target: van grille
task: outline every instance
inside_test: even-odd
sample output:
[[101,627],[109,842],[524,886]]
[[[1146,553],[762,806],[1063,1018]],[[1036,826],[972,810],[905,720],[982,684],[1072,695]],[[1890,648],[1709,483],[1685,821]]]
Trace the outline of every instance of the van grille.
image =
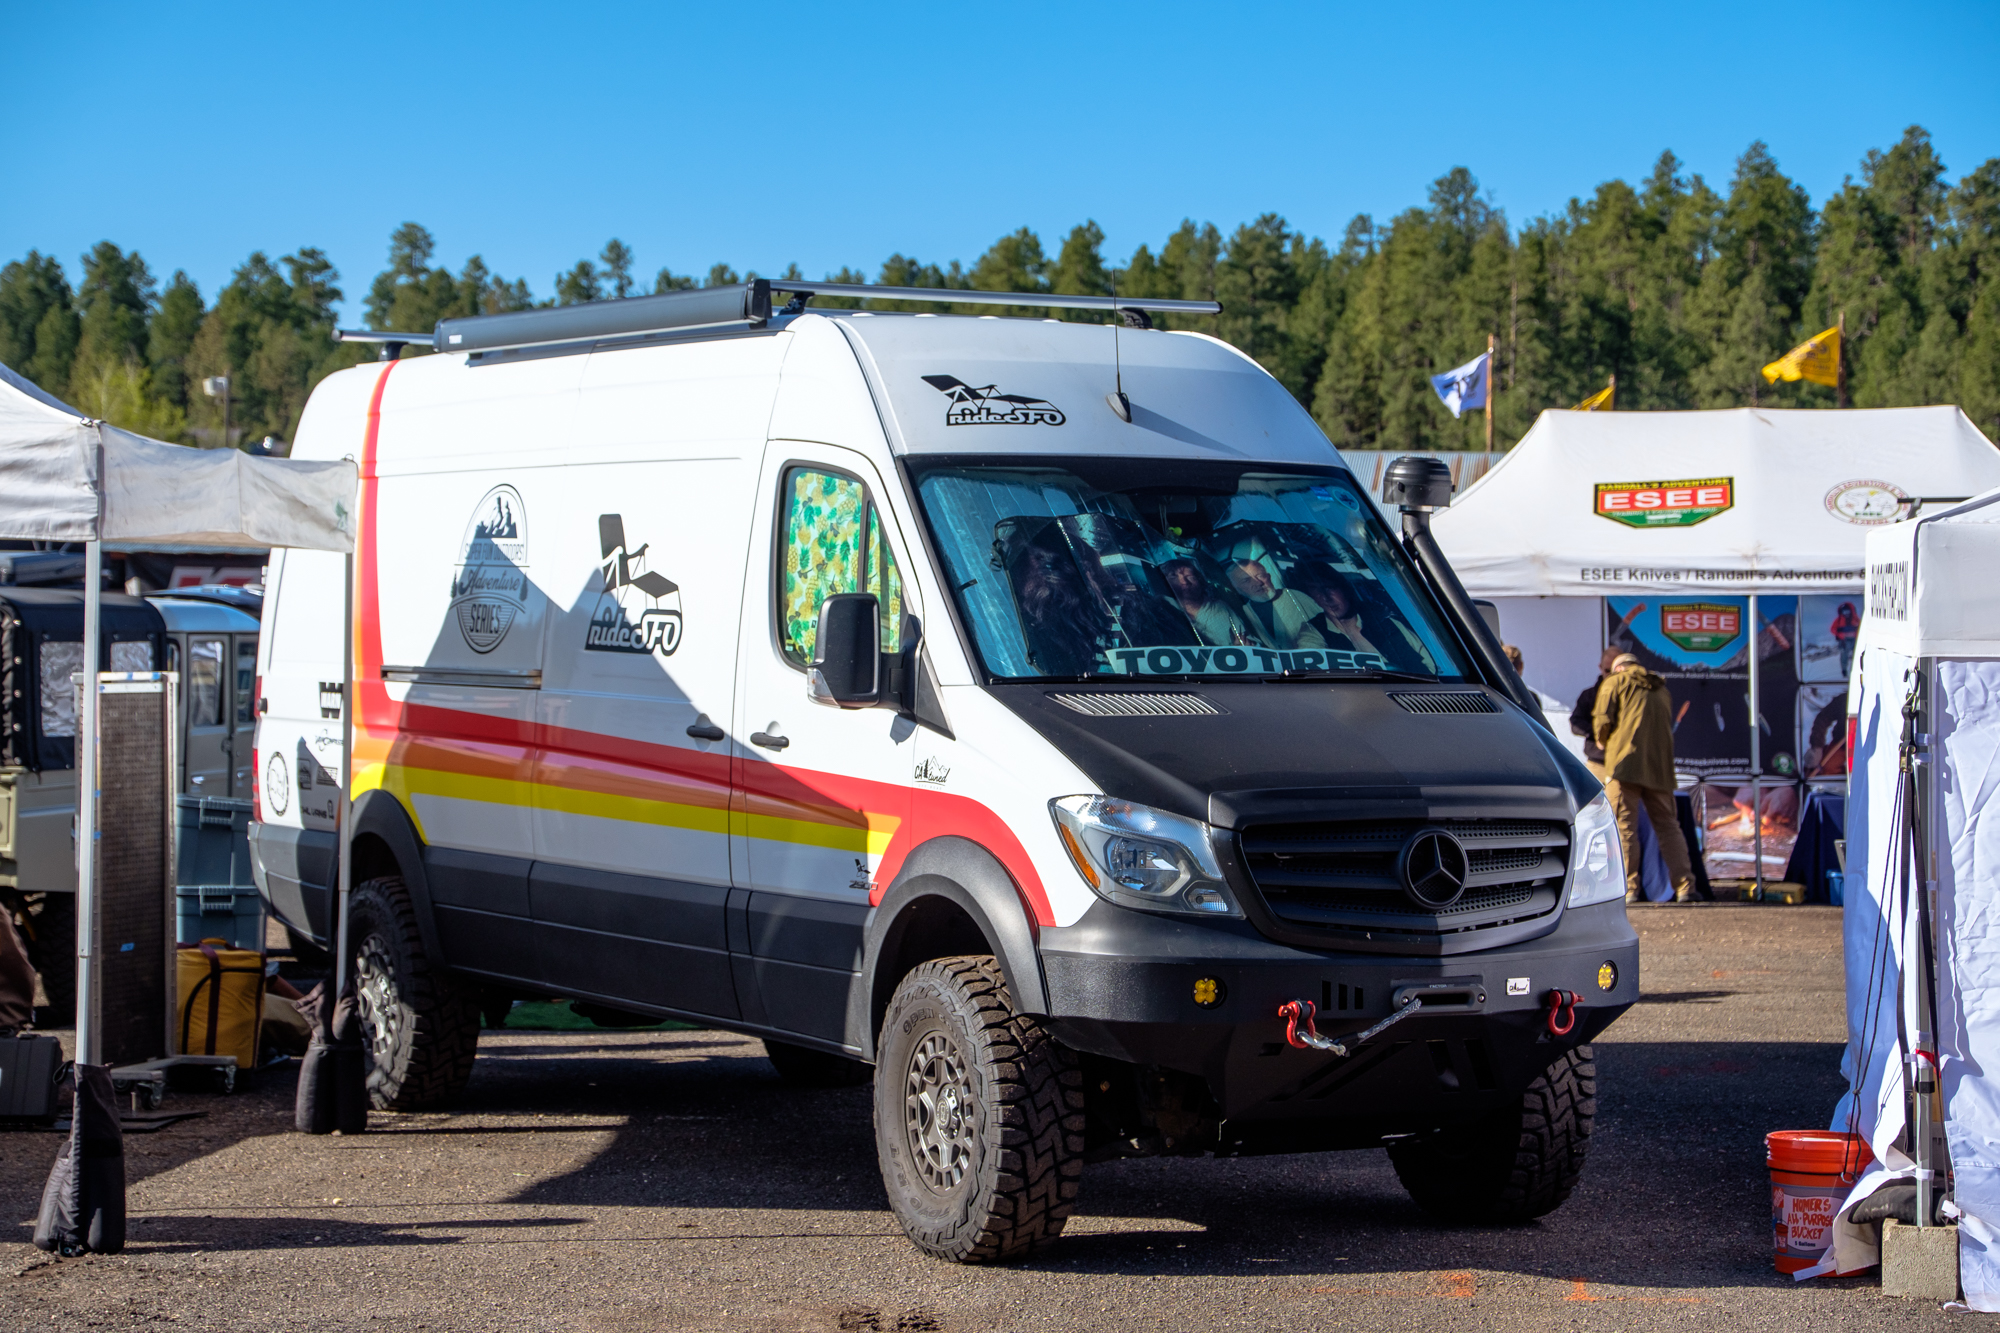
[[[1334,936],[1371,931],[1438,936],[1485,929],[1546,915],[1556,907],[1567,870],[1568,828],[1563,822],[1522,820],[1435,820],[1402,819],[1254,825],[1239,835],[1243,863],[1270,912],[1289,926]],[[1421,907],[1406,895],[1395,868],[1405,840],[1422,828],[1444,828],[1457,837],[1467,850],[1468,876],[1463,896],[1442,911]]]
[[1474,691],[1435,691],[1415,692],[1393,691],[1389,697],[1406,711],[1415,714],[1491,714],[1499,711],[1496,705],[1485,694]]
[[1049,698],[1076,712],[1095,717],[1168,716],[1210,716],[1223,714],[1227,711],[1196,693],[1151,692],[1137,693],[1052,693]]

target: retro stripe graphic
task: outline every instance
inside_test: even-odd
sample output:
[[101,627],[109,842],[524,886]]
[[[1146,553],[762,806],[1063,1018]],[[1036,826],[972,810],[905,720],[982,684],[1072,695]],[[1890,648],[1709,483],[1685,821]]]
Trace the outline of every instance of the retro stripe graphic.
[[[920,786],[913,789],[826,772],[769,763],[740,764],[725,755],[424,704],[397,702],[382,679],[377,521],[377,451],[383,396],[399,361],[384,365],[370,396],[361,461],[361,518],[353,633],[356,692],[354,794],[380,788],[395,796],[424,833],[415,797],[424,796],[563,812],[632,823],[827,848],[865,857],[873,864],[871,902],[878,902],[913,847],[932,836],[960,835],[988,849],[1006,865],[1033,918],[1041,925],[1055,925],[1047,894],[1023,845],[997,813],[973,799]],[[882,810],[907,802],[912,814],[907,821]]]

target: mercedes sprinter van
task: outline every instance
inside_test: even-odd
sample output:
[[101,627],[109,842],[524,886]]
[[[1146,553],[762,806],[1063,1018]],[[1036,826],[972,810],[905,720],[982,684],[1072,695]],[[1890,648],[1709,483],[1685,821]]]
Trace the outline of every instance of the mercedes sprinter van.
[[337,814],[344,785],[354,797],[350,944],[377,1107],[427,1107],[464,1085],[487,1002],[550,996],[761,1036],[781,1074],[803,1083],[873,1083],[875,1132],[888,1201],[918,1247],[955,1260],[1007,1259],[1052,1241],[1074,1206],[1084,1162],[1110,1156],[1387,1148],[1416,1201],[1446,1217],[1522,1220],[1560,1205],[1580,1171],[1595,1109],[1591,1038],[1638,998],[1638,961],[1615,825],[1597,783],[1544,726],[1427,535],[1424,509],[1449,501],[1414,481],[1406,533],[1393,532],[1297,401],[1254,361],[1213,337],[1151,328],[1135,302],[1111,308],[1119,324],[806,309],[810,287],[773,283],[441,323],[432,354],[342,370],[313,392],[293,456],[360,461],[351,701],[343,698],[342,557],[275,551],[259,671],[257,878],[272,911],[301,936],[332,945]]

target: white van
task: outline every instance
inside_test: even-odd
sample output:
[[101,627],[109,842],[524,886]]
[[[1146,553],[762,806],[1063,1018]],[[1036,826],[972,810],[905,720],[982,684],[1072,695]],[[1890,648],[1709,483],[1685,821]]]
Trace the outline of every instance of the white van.
[[[362,479],[356,578],[352,946],[378,1107],[429,1106],[465,1083],[489,999],[554,995],[758,1035],[788,1079],[874,1084],[877,1140],[889,1200],[916,1245],[954,1260],[1004,1259],[1052,1241],[1072,1208],[1087,1158],[1388,1146],[1412,1195],[1443,1215],[1524,1219],[1559,1205],[1579,1172],[1594,1110],[1590,1039],[1638,997],[1637,953],[1614,826],[1596,781],[1518,702],[1525,696],[1413,513],[1399,541],[1293,397],[1252,361],[1215,338],[1148,328],[1136,302],[1117,303],[1126,325],[805,310],[816,285],[778,282],[441,323],[434,356],[356,367],[326,379],[307,406],[293,456],[359,459]],[[274,552],[259,683],[257,874],[272,909],[298,933],[328,942],[341,750],[341,558]]]

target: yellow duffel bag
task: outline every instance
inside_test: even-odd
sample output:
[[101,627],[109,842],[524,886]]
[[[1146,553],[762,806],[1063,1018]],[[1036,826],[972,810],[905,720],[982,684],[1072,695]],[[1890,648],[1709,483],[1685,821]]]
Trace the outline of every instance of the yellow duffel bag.
[[232,1055],[241,1070],[255,1066],[259,1040],[265,975],[263,955],[254,951],[231,949],[219,939],[177,949],[177,982],[179,1002],[179,1048],[181,1054]]

